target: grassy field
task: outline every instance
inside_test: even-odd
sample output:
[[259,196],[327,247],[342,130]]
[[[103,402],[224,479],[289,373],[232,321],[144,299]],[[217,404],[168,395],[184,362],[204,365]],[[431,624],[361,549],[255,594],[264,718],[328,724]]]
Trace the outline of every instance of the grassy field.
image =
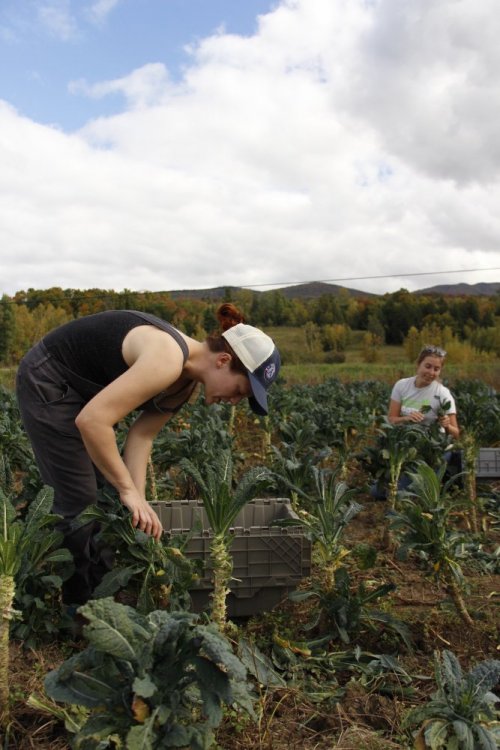
[[[403,377],[409,377],[414,374],[415,369],[413,365],[404,360],[399,362],[373,363],[369,364],[350,360],[340,364],[285,364],[281,371],[288,385],[311,383],[315,384],[330,378],[337,378],[343,382],[378,380],[390,384]],[[500,362],[495,363],[456,365],[448,363],[443,371],[442,380],[451,387],[456,380],[463,379],[475,379],[480,380],[500,391]]]
[[[415,363],[409,360],[402,346],[381,346],[377,351],[377,361],[370,363],[364,361],[360,332],[354,332],[354,336],[345,353],[345,362],[329,364],[318,362],[312,362],[307,347],[303,329],[282,327],[265,329],[275,341],[282,354],[283,363],[282,374],[288,384],[317,383],[329,378],[337,378],[343,382],[377,380],[391,384],[400,378],[414,375]],[[442,379],[452,385],[458,379],[479,379],[500,391],[500,363],[498,359],[491,361],[453,362],[452,356],[447,358]]]

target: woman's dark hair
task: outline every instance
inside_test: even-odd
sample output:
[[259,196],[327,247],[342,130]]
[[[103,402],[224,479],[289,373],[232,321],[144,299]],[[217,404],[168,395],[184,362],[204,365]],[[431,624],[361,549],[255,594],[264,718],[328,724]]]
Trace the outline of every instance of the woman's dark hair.
[[[236,355],[234,351],[225,338],[219,334],[209,334],[206,340],[208,347],[211,352],[226,352],[232,356],[230,368],[239,372],[247,374],[247,369]],[[245,322],[245,317],[234,304],[228,302],[220,305],[216,311],[216,316],[222,332],[223,332],[236,325]]]

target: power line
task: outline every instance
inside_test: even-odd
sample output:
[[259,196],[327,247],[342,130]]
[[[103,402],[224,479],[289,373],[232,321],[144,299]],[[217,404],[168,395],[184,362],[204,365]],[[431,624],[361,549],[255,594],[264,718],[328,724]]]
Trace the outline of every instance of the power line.
[[500,271],[500,268],[477,268],[475,269],[466,269],[426,272],[389,274],[353,277],[344,277],[325,279],[318,279],[307,281],[298,281],[278,282],[258,284],[248,284],[244,286],[250,288],[258,287],[281,286],[315,283],[333,283],[345,281],[354,281],[408,277],[428,276],[447,274],[466,273],[486,271]]
[[[389,274],[353,277],[342,277],[326,279],[317,279],[306,281],[271,282],[258,284],[246,284],[240,285],[222,284],[219,286],[232,288],[249,289],[261,287],[290,286],[314,283],[336,283],[340,282],[396,278],[405,277],[414,277],[487,271],[500,271],[500,268],[476,268],[472,269],[460,269],[426,272]],[[103,300],[107,298],[119,297],[123,295],[157,294],[177,292],[184,290],[165,290],[161,291],[141,290],[137,291],[126,289],[121,291],[111,290],[99,295],[82,295],[76,294],[72,296],[65,295],[52,299],[44,299],[43,302],[57,302],[66,301],[78,303],[82,301]],[[22,302],[29,301],[29,292],[42,293],[47,290],[38,289],[34,290],[29,289],[25,293],[22,289],[18,293],[23,292],[28,298]],[[19,304],[19,302],[12,299],[3,304]],[[185,290],[188,291],[208,291],[208,289],[201,288],[196,290]]]

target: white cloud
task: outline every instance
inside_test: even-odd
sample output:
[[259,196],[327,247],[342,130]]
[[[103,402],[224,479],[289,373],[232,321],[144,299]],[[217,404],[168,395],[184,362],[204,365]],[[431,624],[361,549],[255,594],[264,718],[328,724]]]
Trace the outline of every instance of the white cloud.
[[396,5],[385,0],[289,0],[260,18],[257,33],[249,38],[219,32],[190,49],[191,60],[180,83],[172,81],[164,64],[151,62],[114,81],[74,82],[71,91],[98,99],[119,93],[126,103],[121,115],[97,118],[71,136],[23,119],[8,106],[0,107],[0,246],[0,283],[8,293],[31,286],[173,289],[231,284],[246,285],[387,275],[397,278],[347,284],[381,293],[404,287],[411,289],[442,282],[497,280],[498,274],[408,278],[403,274],[500,266],[498,91],[495,82],[500,71],[497,18],[492,0],[402,0]]
[[124,96],[129,107],[141,109],[150,106],[155,105],[165,97],[169,89],[169,73],[162,63],[151,63],[133,71],[130,75],[121,78],[89,85],[85,80],[72,81],[69,85],[70,93],[79,94],[95,99],[100,99],[112,94],[120,94]]
[[70,0],[45,0],[37,6],[37,15],[39,20],[52,35],[64,41],[68,41],[72,39],[77,35],[78,31],[76,20],[72,14]]
[[422,0],[395,4],[389,0],[380,0],[368,29],[358,41],[356,51],[351,60],[350,86],[344,100],[360,119],[374,127],[383,145],[423,172],[439,180],[451,179],[459,183],[498,180],[500,163],[500,141],[496,124],[500,116],[500,91],[497,84],[500,67],[500,49],[498,43],[500,24],[497,4],[492,0],[442,0],[432,3]]
[[99,25],[104,23],[111,12],[117,7],[121,0],[98,0],[87,7],[86,14],[90,21]]

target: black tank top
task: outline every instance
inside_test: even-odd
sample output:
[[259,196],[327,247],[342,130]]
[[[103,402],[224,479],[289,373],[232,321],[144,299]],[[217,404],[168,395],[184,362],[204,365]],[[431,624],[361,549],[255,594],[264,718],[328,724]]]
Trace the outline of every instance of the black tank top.
[[[153,315],[138,311],[122,310],[102,312],[78,318],[60,326],[47,334],[42,341],[48,352],[67,369],[83,379],[104,388],[129,368],[122,355],[123,341],[128,332],[134,328],[143,325],[152,325],[170,334],[178,343],[183,353],[184,363],[188,356],[188,347],[180,332],[169,323]],[[189,381],[178,393],[166,395],[162,393],[137,408],[149,411],[158,411],[164,413],[174,413],[187,401],[195,387],[194,381]]]

